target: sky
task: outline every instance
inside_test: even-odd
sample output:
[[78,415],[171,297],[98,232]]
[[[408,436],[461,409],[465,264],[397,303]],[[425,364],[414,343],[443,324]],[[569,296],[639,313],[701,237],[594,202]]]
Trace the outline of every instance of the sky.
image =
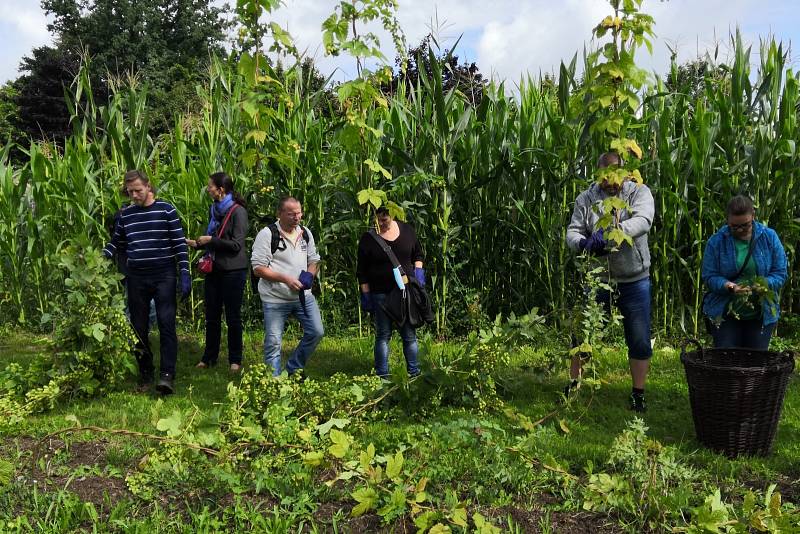
[[[409,45],[415,45],[431,31],[444,48],[451,48],[460,37],[455,53],[463,60],[476,63],[483,74],[513,85],[529,74],[533,77],[557,71],[561,60],[568,61],[589,42],[591,30],[610,10],[607,0],[399,0],[398,17]],[[758,62],[758,38],[773,35],[791,47],[790,65],[796,72],[800,66],[800,24],[800,0],[644,0],[642,11],[654,16],[656,37],[652,56],[644,49],[637,57],[637,64],[661,74],[668,70],[671,48],[677,52],[679,62],[689,61],[704,53],[717,51],[720,60],[724,60],[730,52],[729,32],[740,29],[746,42],[753,43],[753,61]],[[284,0],[284,5],[271,15],[271,19],[290,31],[301,51],[314,58],[322,72],[336,80],[351,79],[355,73],[355,60],[349,57],[327,58],[321,45],[321,24],[333,10],[338,0]],[[35,47],[53,43],[47,29],[47,18],[40,8],[40,0],[0,0],[0,83],[16,78],[20,60]],[[383,52],[392,64],[395,55],[390,37],[376,26],[371,28],[380,38]]]

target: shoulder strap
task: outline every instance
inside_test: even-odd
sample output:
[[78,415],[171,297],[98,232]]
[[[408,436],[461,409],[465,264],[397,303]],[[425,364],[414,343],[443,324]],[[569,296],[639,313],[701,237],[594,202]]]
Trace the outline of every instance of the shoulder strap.
[[224,219],[222,224],[219,229],[217,235],[218,238],[222,236],[225,227],[233,212],[238,206],[238,204],[233,204],[226,215]]
[[374,229],[370,229],[369,233],[375,240],[381,248],[388,256],[393,267],[394,268],[400,267],[401,272],[404,271],[402,267],[396,256],[389,246],[385,239],[378,235]]
[[279,230],[276,222],[273,222],[268,225],[271,233],[271,253],[274,254],[277,250],[281,250],[285,249],[286,245],[281,249],[280,246],[282,243],[282,237]]
[[[286,246],[284,242],[276,221],[267,225],[271,233],[271,253],[273,254],[279,250],[285,250]],[[301,225],[302,235],[303,238],[308,245],[310,239],[308,231],[306,227]],[[279,246],[283,243],[283,247]]]
[[748,251],[746,256],[743,262],[738,271],[732,280],[737,280],[742,274],[746,266],[752,255],[753,250],[755,245],[756,237],[754,232],[748,247]]

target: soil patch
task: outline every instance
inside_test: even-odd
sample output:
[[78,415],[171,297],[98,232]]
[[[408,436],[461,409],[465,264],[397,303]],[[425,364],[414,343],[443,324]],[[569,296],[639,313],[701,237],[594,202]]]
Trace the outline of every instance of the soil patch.
[[88,475],[80,477],[52,477],[46,480],[44,484],[45,491],[67,490],[73,493],[83,502],[91,502],[99,510],[103,509],[105,505],[109,504],[113,507],[118,502],[133,498],[123,479]]

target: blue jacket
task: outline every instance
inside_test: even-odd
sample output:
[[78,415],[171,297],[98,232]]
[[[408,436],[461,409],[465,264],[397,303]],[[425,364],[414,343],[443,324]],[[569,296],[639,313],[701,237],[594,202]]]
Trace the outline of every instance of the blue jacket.
[[[708,290],[703,303],[703,313],[713,319],[721,318],[725,313],[732,296],[725,286],[738,272],[734,239],[728,226],[724,225],[707,242],[702,263],[702,278]],[[752,255],[758,275],[766,278],[778,302],[780,289],[787,279],[787,258],[783,247],[775,231],[758,222],[754,222],[753,234],[754,244]],[[777,322],[780,313],[779,306],[771,306],[766,301],[762,305],[763,326]]]

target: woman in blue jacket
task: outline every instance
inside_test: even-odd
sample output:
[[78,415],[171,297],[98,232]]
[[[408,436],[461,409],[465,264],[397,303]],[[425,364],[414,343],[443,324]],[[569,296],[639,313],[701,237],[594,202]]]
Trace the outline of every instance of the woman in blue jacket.
[[708,290],[703,303],[703,312],[710,321],[710,332],[713,338],[715,347],[736,347],[766,350],[779,316],[779,292],[787,277],[787,261],[784,249],[775,231],[754,219],[755,212],[752,199],[739,194],[731,199],[727,208],[727,224],[718,230],[707,242],[702,264],[702,278]]

